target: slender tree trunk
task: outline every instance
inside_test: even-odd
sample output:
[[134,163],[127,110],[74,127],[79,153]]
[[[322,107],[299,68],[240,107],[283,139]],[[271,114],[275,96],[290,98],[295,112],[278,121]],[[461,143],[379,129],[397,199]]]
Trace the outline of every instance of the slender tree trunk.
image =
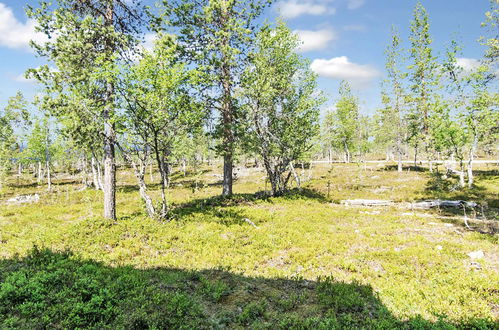
[[145,181],[145,171],[146,167],[145,164],[141,164],[140,170],[136,163],[132,161],[132,164],[139,187],[139,193],[141,197],[144,202],[147,214],[151,218],[155,218],[157,215],[151,198],[147,192],[147,187]]
[[144,155],[144,159],[139,159],[140,164],[137,164],[134,160],[126,151],[122,149],[123,155],[126,160],[132,165],[137,181],[139,188],[139,194],[145,205],[146,212],[150,218],[156,218],[157,216],[156,210],[155,210],[153,201],[147,192],[147,187],[145,181],[145,175],[147,163],[147,159],[150,158],[148,154]]
[[[223,146],[223,158],[224,162],[223,169],[223,177],[222,196],[231,196],[233,193],[233,166],[234,144],[234,129],[233,124],[234,118],[232,98],[232,80],[230,64],[225,48],[229,46],[229,38],[223,37],[221,43],[222,58],[221,75],[222,87],[223,91],[222,100],[222,110]],[[228,24],[229,17],[226,16],[230,15],[224,10],[221,16],[221,25],[224,26]]]
[[402,172],[403,168],[402,163],[402,148],[400,138],[398,138],[397,141],[397,151],[398,157],[397,170],[398,172]]
[[[97,176],[99,187],[100,190],[104,190],[103,175],[104,177],[103,169],[100,162],[96,159]],[[101,162],[104,162],[104,158],[103,161]]]
[[149,169],[150,181],[153,182],[154,182],[153,171],[153,164],[152,159],[149,164]]
[[417,167],[417,162],[418,148],[416,145],[414,148],[414,166]]
[[161,178],[161,205],[160,218],[166,218],[168,211],[168,205],[166,195],[166,190],[169,186],[170,182],[169,174],[170,176],[170,164],[166,160],[165,154],[170,154],[167,152],[163,151],[163,153],[159,151],[159,146],[157,136],[154,139],[154,150],[157,163]]
[[347,144],[345,140],[344,144],[345,160],[346,163],[350,163],[350,158],[351,158],[349,149]]
[[[115,126],[113,121],[114,107],[114,101],[113,97],[114,91],[114,84],[110,81],[108,81],[106,87],[106,104],[103,115],[104,121],[104,194],[104,218],[116,220],[116,171],[115,148],[115,143],[116,139],[115,134]],[[106,26],[111,26],[113,23],[114,12],[113,3],[109,3],[106,10],[105,20]],[[110,56],[113,50],[111,43],[107,42],[106,47]]]
[[301,190],[301,182],[299,177],[296,172],[294,168],[294,165],[291,161],[289,165],[289,166],[292,173],[295,179],[298,189]]
[[465,187],[464,173],[464,165],[462,159],[460,162],[459,180],[460,187],[463,188]]
[[100,177],[100,166],[96,165],[96,160],[94,156],[92,156],[91,161],[91,166],[93,183],[95,190],[100,190],[102,189]]
[[48,160],[46,163],[46,167],[47,183],[47,187],[50,192],[51,190],[52,182],[51,177],[50,164]]
[[50,163],[50,152],[49,148],[50,144],[50,140],[49,136],[50,134],[49,129],[49,125],[47,120],[47,126],[45,151],[46,169],[48,190],[51,191],[52,181],[51,183]]
[[233,164],[232,153],[224,155],[223,176],[223,187],[222,196],[231,196],[233,192],[232,193],[233,180],[232,176],[233,170]]
[[42,165],[40,161],[38,161],[37,164],[37,183],[39,184],[41,182],[42,176]]
[[474,180],[473,173],[473,167],[472,162],[473,164],[473,155],[471,154],[468,161],[467,169],[468,183],[468,187],[471,188],[473,184]]
[[88,188],[90,185],[88,181],[88,164],[86,156],[84,155],[82,163],[82,168],[83,174],[82,185],[83,183],[85,187]]

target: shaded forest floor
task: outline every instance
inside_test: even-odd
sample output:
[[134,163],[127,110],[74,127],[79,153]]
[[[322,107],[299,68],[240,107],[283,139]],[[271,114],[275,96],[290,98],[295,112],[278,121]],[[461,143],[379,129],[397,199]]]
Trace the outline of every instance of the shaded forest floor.
[[[33,177],[12,177],[0,196],[0,324],[2,328],[64,327],[125,328],[270,328],[294,329],[375,328],[495,328],[499,319],[499,251],[497,231],[499,200],[499,169],[491,165],[478,167],[475,187],[463,190],[457,189],[457,179],[429,173],[425,169],[406,168],[402,174],[382,164],[373,166],[336,164],[323,164],[306,170],[297,169],[304,179],[301,192],[295,188],[286,196],[265,199],[260,192],[268,189],[263,171],[253,168],[238,169],[233,198],[220,199],[220,169],[206,167],[196,172],[175,172],[170,192],[172,221],[159,223],[146,217],[130,170],[120,170],[118,182],[118,222],[100,219],[102,193],[91,189],[82,190],[79,181],[65,174],[57,174],[52,194],[44,186],[33,184]],[[394,200],[409,202],[433,198],[474,200],[481,205],[476,214],[467,212],[472,230],[466,229],[462,210],[413,210],[394,207],[374,208],[340,205],[340,200],[357,198]],[[40,194],[40,200],[32,204],[11,205],[4,202],[15,195]],[[152,195],[158,198],[157,173],[148,178]],[[467,253],[482,251],[484,257],[472,259]]]

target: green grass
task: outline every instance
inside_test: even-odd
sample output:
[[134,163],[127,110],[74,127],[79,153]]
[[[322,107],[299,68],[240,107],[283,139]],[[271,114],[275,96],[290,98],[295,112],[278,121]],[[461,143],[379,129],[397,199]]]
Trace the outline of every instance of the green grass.
[[[465,230],[461,215],[442,211],[414,211],[396,208],[362,208],[334,204],[342,199],[371,198],[411,201],[429,198],[470,199],[483,203],[489,221],[497,214],[499,180],[494,168],[479,169],[475,187],[462,191],[455,189],[455,180],[416,171],[399,173],[376,166],[366,169],[362,166],[336,164],[332,169],[327,165],[314,168],[311,180],[304,183],[304,189],[278,198],[261,198],[254,194],[267,188],[262,173],[254,169],[239,177],[234,188],[237,195],[230,199],[216,198],[221,189],[212,169],[184,177],[176,173],[170,193],[173,211],[171,221],[160,223],[146,218],[131,173],[121,170],[119,179],[118,208],[119,221],[113,222],[100,218],[102,193],[91,190],[77,191],[78,184],[60,176],[52,193],[47,193],[44,186],[32,186],[29,178],[13,179],[3,192],[3,197],[38,192],[41,196],[40,203],[29,205],[0,205],[0,301],[0,325],[16,328],[48,327],[141,328],[293,328],[297,329],[368,328],[494,328],[499,317],[499,251],[497,235]],[[482,249],[485,255],[478,270],[466,253]],[[496,222],[471,221],[471,225],[485,229],[496,228]],[[251,219],[259,228],[250,226],[244,218]],[[157,186],[151,186],[152,195],[158,196]]]

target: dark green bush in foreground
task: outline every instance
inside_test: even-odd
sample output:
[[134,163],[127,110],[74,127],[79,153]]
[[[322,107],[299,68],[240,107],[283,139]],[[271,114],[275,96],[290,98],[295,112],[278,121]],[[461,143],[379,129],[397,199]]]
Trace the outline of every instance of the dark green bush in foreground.
[[249,278],[217,270],[196,272],[172,269],[139,270],[128,267],[113,268],[93,261],[83,261],[68,253],[55,253],[48,250],[34,249],[27,257],[0,261],[0,328],[75,328],[148,329],[251,328],[304,329],[371,328],[386,329],[395,328],[418,329],[450,329],[457,328],[492,329],[495,325],[493,321],[475,320],[465,325],[453,325],[442,320],[434,324],[419,317],[405,322],[395,319],[382,304],[370,287],[358,284],[337,283],[331,278],[322,279],[317,283],[296,280]]

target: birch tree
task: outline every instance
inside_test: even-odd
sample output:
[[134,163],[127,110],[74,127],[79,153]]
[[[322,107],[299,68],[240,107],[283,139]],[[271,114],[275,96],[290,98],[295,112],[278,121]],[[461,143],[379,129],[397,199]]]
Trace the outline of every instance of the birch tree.
[[352,153],[355,149],[356,145],[359,121],[359,103],[357,97],[353,95],[350,85],[347,81],[341,81],[339,89],[339,94],[340,98],[336,104],[335,118],[336,116],[335,138],[337,147],[344,151],[344,160],[347,164],[351,161]]
[[387,77],[383,85],[382,101],[385,106],[378,113],[378,117],[379,121],[376,142],[383,144],[389,148],[393,149],[397,155],[397,171],[402,172],[402,158],[404,154],[404,150],[403,145],[406,139],[406,129],[405,116],[406,96],[404,86],[404,79],[408,76],[402,69],[402,65],[404,57],[404,51],[401,46],[401,40],[398,30],[392,26],[392,37],[390,45],[385,49],[386,62],[385,67],[387,71]]
[[[149,216],[166,218],[168,210],[168,205],[166,197],[166,190],[169,186],[172,158],[179,143],[186,134],[193,134],[200,129],[205,117],[204,107],[196,99],[196,87],[201,78],[201,74],[196,70],[191,69],[179,58],[179,45],[171,36],[160,34],[152,51],[145,51],[137,64],[131,65],[122,82],[124,86],[122,96],[125,113],[123,120],[126,127],[125,135],[128,141],[128,148],[121,148],[132,164],[141,190],[141,196],[145,200]],[[155,210],[148,200],[144,178],[144,173],[148,158],[151,154],[156,161],[161,175],[161,203],[159,210]]]
[[309,69],[309,63],[298,55],[295,50],[299,44],[298,37],[291,32],[284,22],[278,22],[276,27],[264,26],[257,36],[255,49],[251,54],[251,64],[246,70],[243,76],[243,94],[247,102],[248,116],[251,134],[249,138],[253,147],[259,154],[263,161],[272,189],[272,196],[281,195],[287,188],[288,182],[293,171],[293,163],[305,154],[312,146],[313,137],[319,133],[319,117],[320,107],[325,100],[317,89],[316,75]]
[[414,10],[414,16],[411,22],[411,32],[410,37],[411,47],[409,51],[412,62],[408,67],[409,71],[409,78],[412,84],[410,88],[412,93],[410,96],[411,104],[410,111],[408,115],[409,139],[414,149],[416,166],[418,150],[422,148],[426,153],[430,161],[430,170],[433,156],[430,127],[430,118],[432,114],[432,108],[435,96],[435,90],[438,85],[438,76],[437,74],[438,64],[431,48],[432,41],[430,33],[430,27],[429,18],[425,8],[418,2]]

